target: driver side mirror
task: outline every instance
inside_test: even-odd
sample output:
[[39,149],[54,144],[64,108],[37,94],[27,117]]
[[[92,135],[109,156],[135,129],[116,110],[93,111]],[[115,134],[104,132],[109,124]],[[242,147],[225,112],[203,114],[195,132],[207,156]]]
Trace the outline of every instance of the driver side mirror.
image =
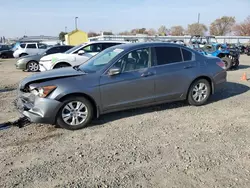
[[121,69],[119,68],[112,68],[108,71],[108,75],[111,76],[116,75],[121,73]]
[[86,52],[83,50],[79,50],[78,53],[78,55],[82,55]]

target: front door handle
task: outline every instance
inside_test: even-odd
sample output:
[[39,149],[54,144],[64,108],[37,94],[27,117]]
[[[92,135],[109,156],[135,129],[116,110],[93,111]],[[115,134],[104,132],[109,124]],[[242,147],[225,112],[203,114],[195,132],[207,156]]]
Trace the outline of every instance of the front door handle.
[[142,72],[141,77],[146,77],[153,76],[155,74],[152,72],[145,72],[147,73],[143,73]]

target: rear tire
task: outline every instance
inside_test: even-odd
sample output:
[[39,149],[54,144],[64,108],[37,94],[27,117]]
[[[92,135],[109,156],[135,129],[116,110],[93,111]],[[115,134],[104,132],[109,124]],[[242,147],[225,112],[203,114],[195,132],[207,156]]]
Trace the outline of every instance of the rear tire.
[[224,57],[220,59],[225,63],[226,70],[229,70],[232,66],[232,60],[231,59],[227,57]]
[[209,82],[205,79],[199,79],[192,83],[189,89],[187,100],[190,105],[196,106],[200,106],[205,104],[209,98],[211,94],[211,87]]
[[68,130],[76,130],[84,128],[90,123],[94,115],[94,110],[92,105],[90,101],[83,97],[69,97],[63,101],[63,104],[57,115],[56,120],[57,125]]
[[67,63],[60,63],[56,64],[53,68],[54,69],[68,67],[69,67],[71,66]]

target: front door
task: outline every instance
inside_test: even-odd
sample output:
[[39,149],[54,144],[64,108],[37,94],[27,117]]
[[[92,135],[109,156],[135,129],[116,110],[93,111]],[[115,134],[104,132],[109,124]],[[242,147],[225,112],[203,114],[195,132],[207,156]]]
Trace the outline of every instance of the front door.
[[154,68],[149,67],[151,56],[150,51],[147,47],[146,49],[141,49],[130,52],[124,56],[110,68],[120,68],[120,74],[109,76],[111,75],[105,74],[100,78],[100,86],[102,105],[102,111],[109,111],[134,107],[149,103],[154,101],[154,79],[155,73]]

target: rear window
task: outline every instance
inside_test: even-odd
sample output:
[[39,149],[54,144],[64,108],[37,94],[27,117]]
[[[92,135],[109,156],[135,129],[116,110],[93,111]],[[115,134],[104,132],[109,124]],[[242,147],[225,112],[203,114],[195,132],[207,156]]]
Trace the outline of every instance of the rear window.
[[183,55],[184,61],[191,61],[192,59],[192,53],[185,49],[182,49],[182,53]]
[[181,51],[179,47],[155,47],[155,51],[157,59],[157,65],[162,65],[174,63],[178,62],[182,62],[182,58]]

